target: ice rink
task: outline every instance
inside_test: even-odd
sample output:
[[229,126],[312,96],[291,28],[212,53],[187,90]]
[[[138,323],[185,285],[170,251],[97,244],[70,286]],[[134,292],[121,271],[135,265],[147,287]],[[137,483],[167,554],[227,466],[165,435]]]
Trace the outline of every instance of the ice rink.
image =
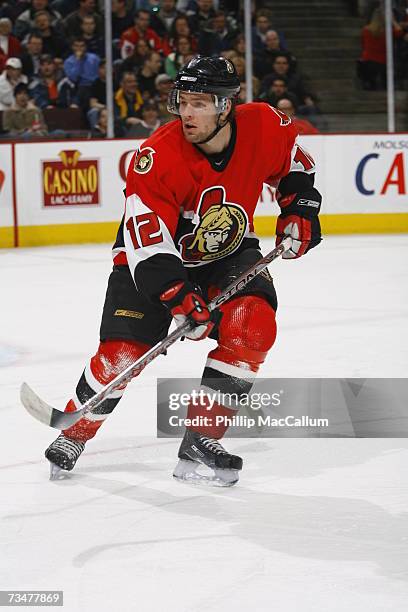
[[[85,364],[97,347],[100,315],[111,262],[109,245],[0,250],[0,365],[2,433],[0,447],[0,590],[64,590],[64,611],[213,612],[405,612],[408,604],[408,439],[227,439],[226,448],[244,457],[244,467],[239,484],[231,489],[206,489],[178,483],[172,479],[179,441],[155,438],[156,377],[198,377],[213,341],[179,343],[148,367],[139,380],[133,381],[120,405],[88,447],[74,472],[65,481],[49,482],[44,450],[57,433],[32,419],[18,403],[20,382],[27,381],[46,401],[63,408]],[[408,364],[407,285],[408,236],[330,237],[300,261],[276,261],[269,267],[279,295],[278,339],[260,374],[265,377],[406,377]],[[264,253],[273,245],[269,239],[263,243]]]

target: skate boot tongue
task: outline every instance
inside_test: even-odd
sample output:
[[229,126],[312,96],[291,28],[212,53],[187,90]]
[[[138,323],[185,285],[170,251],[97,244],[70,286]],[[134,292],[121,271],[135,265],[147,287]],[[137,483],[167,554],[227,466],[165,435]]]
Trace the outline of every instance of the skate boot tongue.
[[239,480],[238,471],[242,469],[242,459],[235,455],[230,454],[221,444],[217,439],[211,438],[198,433],[187,430],[184,437],[179,450],[179,462],[175,469],[173,475],[177,480],[194,483],[201,483],[216,486],[231,486]]
[[221,444],[217,439],[200,436],[200,441],[202,445],[214,454],[214,466],[221,468],[241,470],[242,468],[242,460],[240,457],[230,454]]

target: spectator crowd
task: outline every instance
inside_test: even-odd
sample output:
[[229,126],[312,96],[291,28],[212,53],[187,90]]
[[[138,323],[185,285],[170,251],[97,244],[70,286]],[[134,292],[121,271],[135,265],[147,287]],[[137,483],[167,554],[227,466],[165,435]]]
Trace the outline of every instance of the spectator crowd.
[[[43,137],[47,135],[68,136],[75,125],[95,139],[107,136],[106,77],[103,0],[0,0],[0,110],[2,114],[2,136],[17,138]],[[159,126],[175,118],[167,111],[167,97],[178,69],[197,54],[222,55],[234,63],[243,85],[239,102],[245,102],[246,83],[242,4],[236,0],[112,0],[112,30],[114,121],[115,137],[146,138]],[[298,69],[296,58],[288,49],[284,33],[276,29],[272,14],[258,2],[253,2],[253,17],[252,40],[254,63],[253,90],[255,99],[273,104],[294,117],[300,115],[299,128],[303,133],[316,133],[315,118],[319,113],[315,98]]]
[[[357,75],[364,90],[386,90],[386,40],[384,3],[379,0],[370,0],[365,3],[363,14],[367,22],[361,30],[361,54],[357,64]],[[392,29],[395,72],[395,84],[397,89],[405,89],[408,78],[408,0],[392,0]]]

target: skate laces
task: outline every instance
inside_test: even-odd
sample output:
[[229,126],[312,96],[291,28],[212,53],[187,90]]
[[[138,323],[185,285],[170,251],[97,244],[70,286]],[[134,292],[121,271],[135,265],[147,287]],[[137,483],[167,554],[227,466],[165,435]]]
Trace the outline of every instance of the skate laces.
[[85,447],[85,443],[81,441],[75,440],[68,438],[61,434],[55,441],[52,445],[54,450],[60,450],[64,452],[69,458],[78,459]]
[[201,444],[211,451],[219,455],[222,454],[228,454],[228,453],[220,443],[217,439],[209,438],[208,438],[204,436],[200,436],[199,440],[200,440]]

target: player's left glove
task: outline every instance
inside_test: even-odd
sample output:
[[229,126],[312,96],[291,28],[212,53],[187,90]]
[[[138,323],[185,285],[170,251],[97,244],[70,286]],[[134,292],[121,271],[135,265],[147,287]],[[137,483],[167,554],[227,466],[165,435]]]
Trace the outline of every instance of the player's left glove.
[[283,258],[298,258],[320,243],[321,239],[321,231],[318,215],[320,208],[322,198],[319,192],[314,187],[309,190],[277,198],[282,211],[277,220],[276,231],[276,246],[287,236],[292,237],[292,245],[290,249],[283,254]]

